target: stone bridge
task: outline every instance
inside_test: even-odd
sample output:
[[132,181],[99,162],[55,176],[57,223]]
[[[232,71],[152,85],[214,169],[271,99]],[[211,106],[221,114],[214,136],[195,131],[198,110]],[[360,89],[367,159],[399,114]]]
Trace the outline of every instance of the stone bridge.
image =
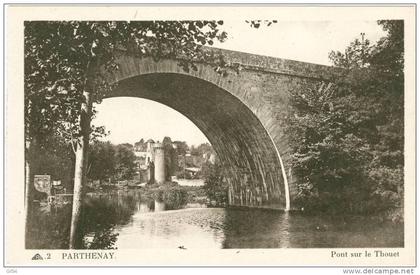
[[115,76],[115,81],[119,84],[108,97],[138,97],[156,101],[177,110],[191,120],[206,136],[214,148],[224,168],[227,181],[229,185],[229,204],[236,205],[272,207],[288,210],[293,206],[293,198],[296,193],[296,183],[290,164],[291,159],[287,133],[285,127],[288,108],[288,95],[291,90],[308,90],[331,78],[333,71],[331,67],[257,55],[224,50],[220,50],[227,61],[240,64],[242,68],[239,74],[233,71],[226,76],[215,73],[213,66],[206,64],[197,64],[198,70],[186,72],[179,66],[177,60],[161,60],[156,62],[149,58],[139,58],[125,54],[120,55],[118,62],[120,67]]

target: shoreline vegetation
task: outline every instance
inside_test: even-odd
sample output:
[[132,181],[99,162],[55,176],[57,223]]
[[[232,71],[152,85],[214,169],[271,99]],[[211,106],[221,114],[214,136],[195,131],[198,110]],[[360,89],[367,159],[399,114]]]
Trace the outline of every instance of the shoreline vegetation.
[[189,204],[197,204],[204,205],[207,207],[227,207],[226,199],[220,200],[209,199],[206,193],[206,186],[193,186],[179,185],[176,181],[163,183],[164,184],[145,184],[144,186],[130,187],[137,185],[131,184],[128,180],[126,185],[121,186],[113,184],[103,184],[100,189],[98,189],[87,187],[85,190],[87,194],[103,193],[105,194],[111,192],[120,191],[122,192],[132,190],[138,191],[140,201],[146,201],[155,200],[159,202],[164,202],[167,206],[166,210],[173,210],[182,208]]

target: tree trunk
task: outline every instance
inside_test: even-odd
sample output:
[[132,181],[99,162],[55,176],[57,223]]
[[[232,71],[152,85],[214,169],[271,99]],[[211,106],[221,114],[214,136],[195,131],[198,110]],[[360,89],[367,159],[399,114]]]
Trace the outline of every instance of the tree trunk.
[[87,155],[87,151],[89,144],[90,127],[91,113],[91,96],[90,92],[86,91],[83,94],[86,102],[82,103],[80,119],[80,123],[82,136],[81,135],[80,141],[77,145],[76,154],[75,166],[74,187],[73,194],[72,217],[71,222],[70,237],[69,248],[71,249],[80,248],[78,242],[78,228],[80,217],[81,208],[83,199],[82,189],[85,181],[86,171]]
[[29,158],[30,156],[31,145],[31,141],[27,140],[25,143],[25,195],[24,199],[25,221],[25,248],[28,240],[29,225],[30,213],[30,207],[32,199],[32,195],[31,176],[31,167]]
[[74,185],[73,198],[72,213],[70,233],[69,248],[74,249],[81,248],[80,245],[81,239],[78,233],[80,230],[79,226],[81,210],[83,198],[83,187],[86,180],[87,156],[89,142],[92,107],[93,78],[92,71],[92,64],[89,64],[86,84],[86,88],[83,94],[85,100],[81,105],[80,124],[81,136],[77,145],[76,154],[75,166]]

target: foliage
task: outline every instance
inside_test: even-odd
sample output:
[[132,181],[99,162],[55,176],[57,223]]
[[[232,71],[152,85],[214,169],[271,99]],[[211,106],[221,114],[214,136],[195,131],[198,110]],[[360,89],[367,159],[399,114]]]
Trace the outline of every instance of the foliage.
[[46,142],[42,143],[37,146],[32,146],[30,152],[30,157],[33,162],[32,168],[32,175],[41,174],[51,175],[51,180],[61,180],[62,184],[70,191],[72,187],[72,180],[74,172],[74,155],[71,147],[62,137],[50,136],[45,138]]
[[96,180],[104,180],[108,179],[114,175],[115,171],[116,161],[114,156],[116,152],[115,151],[115,146],[108,142],[94,142],[89,148],[89,157],[88,161],[87,174],[88,178]]
[[[117,199],[119,198],[115,195],[108,195],[112,198],[105,196],[94,196],[86,200],[83,205],[81,219],[80,233],[81,242],[83,239],[83,247],[89,249],[113,249],[119,233],[113,233],[114,227],[118,224],[126,224],[134,212],[136,203],[133,197],[128,197],[123,201]],[[89,235],[93,238],[89,241],[86,240]]]
[[142,137],[140,141],[134,143],[134,147],[136,151],[146,151],[146,144],[143,138]]
[[71,205],[68,204],[46,213],[39,208],[35,208],[31,213],[29,221],[29,233],[25,240],[26,244],[26,249],[68,249],[68,238],[70,227]]
[[114,233],[112,232],[112,228],[109,228],[105,229],[99,230],[94,233],[94,236],[91,242],[89,242],[85,245],[87,249],[116,249],[115,244],[117,240],[119,233]]
[[133,146],[129,144],[124,144],[114,145],[109,142],[95,142],[89,147],[90,152],[88,162],[88,178],[94,180],[107,180],[111,178],[118,180],[125,180],[132,179],[135,173],[135,156],[133,150]]
[[68,137],[77,134],[76,127],[79,115],[80,104],[83,100],[82,94],[86,78],[86,67],[89,60],[82,50],[81,42],[75,37],[78,27],[69,22],[30,21],[25,23],[25,132],[27,139],[37,138],[39,142],[43,142],[45,137],[52,134]]
[[329,57],[333,64],[340,67],[348,69],[354,69],[368,67],[369,65],[368,60],[372,53],[373,48],[370,44],[370,41],[368,39],[364,39],[364,33],[361,33],[362,37],[362,40],[356,39],[346,48],[344,54],[338,51],[334,51],[330,52]]
[[176,176],[179,179],[188,179],[186,180],[198,179],[199,173],[196,173],[193,177],[192,173],[191,173],[184,169],[179,169],[179,171],[177,171]]
[[336,85],[324,84],[306,91],[291,91],[292,110],[289,119],[290,142],[294,152],[294,170],[299,179],[297,202],[307,210],[319,210],[333,212],[349,212],[358,213],[383,212],[401,208],[403,202],[404,128],[403,21],[379,21],[378,23],[388,32],[386,37],[379,40],[377,44],[371,46],[368,40],[356,40],[343,52],[331,52],[330,57],[335,66],[343,68],[341,75],[334,81]]
[[272,25],[273,23],[277,23],[279,21],[275,20],[246,20],[245,22],[250,25],[250,27],[258,29],[261,25],[266,25],[268,27]]
[[[325,211],[330,210],[341,212],[347,209],[360,207],[365,198],[364,189],[369,187],[365,184],[363,172],[366,162],[369,157],[366,153],[366,142],[354,133],[358,120],[348,115],[350,113],[357,113],[358,105],[347,106],[346,99],[335,96],[335,89],[330,85],[323,84],[318,88],[300,93],[298,92],[292,94],[293,106],[299,110],[292,118],[289,124],[294,153],[294,170],[299,179],[297,203],[309,210],[315,207],[319,210]],[[344,199],[344,195],[351,198],[350,202]]]
[[179,186],[170,186],[168,187],[164,186],[157,189],[153,195],[154,199],[159,202],[164,202],[165,204],[165,209],[168,210],[173,210],[182,208],[187,204],[188,200],[188,192],[183,188]]
[[198,147],[191,146],[191,155],[200,156],[206,155],[209,154],[214,153],[212,146],[208,143],[203,143],[197,146]]
[[[82,213],[81,224],[79,232],[79,242],[84,243],[80,247],[84,249],[115,249],[115,243],[119,233],[113,233],[116,225],[122,225],[127,224],[135,211],[137,201],[135,197],[131,196],[124,197],[124,200],[118,199],[119,195],[115,193],[107,194],[95,194],[85,199],[82,209]],[[29,249],[67,249],[69,241],[68,236],[69,235],[71,214],[72,209],[71,204],[66,204],[56,207],[51,207],[51,211],[45,208],[43,212],[40,208],[35,208],[30,216],[30,230],[26,246]]]
[[207,198],[211,201],[215,201],[217,205],[226,205],[228,202],[228,186],[224,179],[223,172],[221,164],[218,161],[214,164],[207,162],[203,166],[202,171],[205,183],[204,188]]
[[164,150],[165,167],[165,171],[166,175],[165,176],[166,180],[171,180],[171,176],[174,175],[178,165],[176,150],[173,148],[172,141],[170,137],[165,136],[162,142],[162,143]]
[[180,155],[184,156],[189,149],[189,148],[186,142],[184,141],[174,141],[174,143],[176,146],[176,153],[178,156]]
[[115,162],[115,175],[117,180],[125,180],[132,179],[134,175],[136,166],[134,162],[136,158],[133,151],[129,147],[120,144],[120,145],[115,146],[115,156],[114,154]]

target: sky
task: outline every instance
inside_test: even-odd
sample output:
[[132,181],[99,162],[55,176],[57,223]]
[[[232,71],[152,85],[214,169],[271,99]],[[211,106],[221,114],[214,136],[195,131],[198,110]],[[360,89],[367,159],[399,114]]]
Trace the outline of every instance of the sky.
[[[223,43],[215,43],[215,47],[232,50],[275,57],[325,65],[331,65],[328,58],[329,51],[342,51],[356,38],[360,38],[360,33],[364,32],[366,38],[372,42],[376,41],[385,34],[375,21],[291,21],[274,23],[269,27],[263,26],[258,29],[251,28],[243,21],[225,21],[222,27],[228,34],[228,40]],[[93,124],[97,126],[105,126],[106,130],[111,133],[104,138],[115,144],[124,143],[134,143],[142,138],[162,141],[165,136],[169,136],[173,140],[185,141],[190,145],[197,145],[209,141],[193,123],[180,113],[162,104],[149,100],[138,98],[119,97],[107,99],[95,107],[97,111]]]

